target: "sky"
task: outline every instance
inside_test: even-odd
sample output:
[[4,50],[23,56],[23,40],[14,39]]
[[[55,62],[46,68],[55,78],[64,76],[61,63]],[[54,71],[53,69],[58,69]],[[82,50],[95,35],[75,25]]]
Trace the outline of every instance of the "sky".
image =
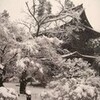
[[[84,9],[85,7],[86,14],[90,23],[95,30],[100,32],[100,10],[99,12],[100,6],[100,0],[71,0],[75,5],[79,5],[79,4],[83,3]],[[25,1],[29,1],[27,0],[0,0],[0,11],[1,13],[4,9],[8,11],[10,15],[10,16],[13,21],[16,20],[24,18],[24,12],[26,7],[25,6]],[[51,3],[53,8],[52,9],[53,13],[57,13],[59,11],[60,7],[57,3],[57,1],[55,0],[49,0]],[[65,0],[61,0],[62,2]]]

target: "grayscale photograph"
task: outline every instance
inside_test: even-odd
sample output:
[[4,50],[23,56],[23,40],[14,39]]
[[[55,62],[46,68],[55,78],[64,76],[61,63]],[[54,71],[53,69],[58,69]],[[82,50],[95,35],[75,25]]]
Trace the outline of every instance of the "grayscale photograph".
[[100,0],[0,0],[0,100],[100,100],[100,41]]

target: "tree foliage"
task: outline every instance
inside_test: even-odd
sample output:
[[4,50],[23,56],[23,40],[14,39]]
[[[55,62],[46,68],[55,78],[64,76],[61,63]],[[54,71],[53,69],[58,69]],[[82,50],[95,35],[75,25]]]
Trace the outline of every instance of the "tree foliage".
[[[51,7],[52,5],[46,0],[38,0],[37,2],[34,0],[32,2],[32,6],[29,5],[29,1],[25,3],[28,11],[29,17],[29,22],[24,21],[20,22],[29,29],[29,32],[27,32],[22,28],[14,24],[17,24],[12,22],[11,22],[9,18],[10,17],[9,13],[5,10],[1,13],[0,14],[0,68],[4,70],[2,70],[1,79],[3,74],[10,77],[13,75],[13,76],[17,76],[18,78],[23,80],[23,71],[26,71],[27,74],[24,76],[25,82],[29,82],[31,78],[32,79],[36,81],[37,79],[43,86],[48,85],[49,88],[52,88],[52,90],[41,97],[45,100],[49,100],[49,98],[53,100],[63,99],[68,100],[86,100],[84,99],[93,100],[91,99],[97,100],[97,90],[99,91],[100,88],[98,80],[100,80],[98,77],[100,73],[100,61],[99,57],[93,57],[93,61],[95,61],[95,69],[92,64],[93,63],[89,63],[83,56],[72,55],[72,59],[69,53],[70,52],[74,51],[78,51],[81,53],[87,54],[91,54],[90,49],[90,48],[96,52],[95,54],[98,55],[99,53],[100,39],[94,39],[90,40],[89,34],[84,27],[82,19],[81,20],[82,8],[80,11],[80,6],[76,9],[71,1],[67,0],[65,1],[65,5],[64,5],[59,1],[58,1],[61,7],[62,7],[60,12],[58,14],[54,15],[52,14]],[[63,58],[63,54],[69,55],[69,59],[65,58]],[[91,81],[95,80],[95,82]]]

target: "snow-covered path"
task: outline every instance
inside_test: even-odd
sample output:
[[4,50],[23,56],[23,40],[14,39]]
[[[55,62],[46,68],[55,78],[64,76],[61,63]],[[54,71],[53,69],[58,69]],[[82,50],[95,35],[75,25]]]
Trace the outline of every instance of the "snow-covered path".
[[[30,90],[32,94],[32,100],[41,100],[40,97],[40,93],[45,90],[47,90],[45,88],[37,87],[27,86],[27,90]],[[5,83],[5,85],[4,83],[5,87],[14,88],[19,94],[19,83]],[[26,100],[26,95],[21,95],[23,94],[20,95],[18,100]]]

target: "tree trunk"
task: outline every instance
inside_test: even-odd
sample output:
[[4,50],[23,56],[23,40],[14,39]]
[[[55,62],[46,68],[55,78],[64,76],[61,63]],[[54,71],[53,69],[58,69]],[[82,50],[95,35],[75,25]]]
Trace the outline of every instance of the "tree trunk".
[[0,87],[1,87],[5,86],[3,84],[3,78],[1,74],[0,77]]
[[39,24],[37,28],[36,37],[38,37],[39,36],[40,26]]
[[22,73],[20,80],[20,94],[25,94],[26,92],[27,79],[27,75],[28,76],[27,70],[24,70]]
[[26,92],[26,87],[27,83],[23,81],[21,82],[20,83],[20,94],[25,94]]
[[28,77],[30,78],[26,77],[24,81],[24,79],[20,81],[20,94],[26,94],[26,87],[28,82],[31,82],[32,78]]
[[3,76],[3,71],[5,70],[0,69],[0,87],[4,86],[3,83],[4,83]]

